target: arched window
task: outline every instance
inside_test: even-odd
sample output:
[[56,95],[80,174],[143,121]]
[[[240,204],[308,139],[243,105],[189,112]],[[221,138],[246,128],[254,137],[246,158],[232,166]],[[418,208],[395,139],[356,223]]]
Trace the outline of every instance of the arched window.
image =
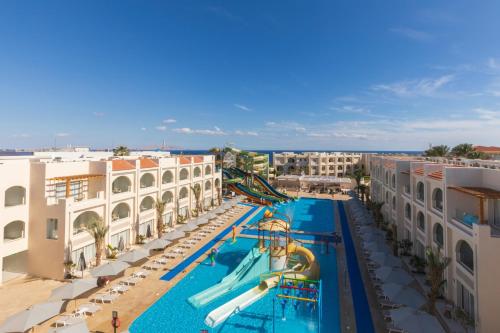
[[435,223],[433,235],[434,241],[437,244],[441,247],[443,247],[444,243],[444,232],[443,228],[440,223],[439,225],[438,222],[436,225]]
[[212,169],[210,165],[207,165],[205,168],[205,175],[210,175],[212,171]]
[[24,187],[18,186],[14,186],[9,188],[5,191],[5,199],[4,206],[7,207],[15,206],[19,205],[23,205],[25,204],[26,196],[26,191]]
[[167,191],[163,194],[162,199],[162,201],[167,204],[172,203],[173,201],[173,193],[171,191]]
[[396,210],[396,198],[394,195],[392,198],[392,209],[395,210]]
[[147,196],[141,201],[140,208],[140,212],[142,212],[153,209],[154,205],[154,200],[151,196]]
[[167,170],[168,171],[165,171],[162,177],[162,183],[164,184],[168,184],[173,182],[173,173],[171,171]]
[[131,182],[129,178],[125,176],[120,176],[113,181],[112,185],[112,189],[113,193],[117,193],[130,192],[131,190]]
[[154,182],[155,182],[154,176],[150,173],[145,173],[145,174],[141,176],[140,183],[140,187],[142,188],[146,188],[154,186]]
[[215,180],[215,187],[218,188],[220,187],[220,179],[218,178],[216,179]]
[[185,187],[181,188],[181,189],[179,193],[179,199],[184,199],[188,197],[188,191],[186,187]]
[[200,177],[201,175],[201,171],[200,167],[195,167],[193,173],[194,177]]
[[385,199],[385,201],[388,205],[390,201],[389,198],[389,192],[386,192]]
[[211,182],[210,181],[206,181],[205,184],[205,191],[211,190],[212,186]]
[[386,171],[385,176],[385,184],[388,185],[389,183],[389,171]]
[[189,176],[189,173],[187,169],[186,168],[182,168],[179,175],[179,179],[182,181],[183,180],[187,180]]
[[411,205],[408,203],[406,203],[405,206],[405,218],[408,218],[406,219],[411,220]]
[[423,201],[424,201],[424,184],[422,182],[418,182],[417,185],[417,191],[416,195],[418,200]]
[[396,177],[394,173],[391,178],[391,184],[392,188],[395,188],[396,186]]
[[425,231],[425,218],[423,213],[422,212],[418,212],[417,215],[417,225],[420,230]]
[[112,212],[112,221],[115,221],[126,218],[130,216],[130,208],[128,204],[122,202],[115,206],[115,207]]
[[433,208],[437,210],[442,212],[443,208],[443,193],[441,189],[439,188],[435,188],[437,189],[434,189],[432,197],[432,204]]
[[474,272],[474,266],[473,251],[470,245],[466,242],[462,240],[458,242],[457,247],[457,261],[468,270],[472,273]]
[[82,232],[88,227],[91,222],[100,218],[98,214],[95,212],[91,211],[87,211],[82,213],[74,220],[73,225],[73,233],[74,235]]
[[7,224],[4,228],[4,241],[20,239],[25,237],[25,222],[18,220],[17,220]]

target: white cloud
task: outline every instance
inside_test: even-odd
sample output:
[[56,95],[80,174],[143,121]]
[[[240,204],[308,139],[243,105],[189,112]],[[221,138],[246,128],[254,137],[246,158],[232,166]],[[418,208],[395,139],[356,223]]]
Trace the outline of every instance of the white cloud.
[[167,127],[162,125],[158,126],[156,126],[155,129],[159,131],[166,131]]
[[433,96],[436,92],[447,84],[454,80],[454,75],[445,75],[437,78],[427,78],[415,80],[409,80],[401,81],[389,84],[379,84],[372,87],[372,90],[377,91],[383,91],[391,93],[401,97],[429,96]]
[[500,62],[498,61],[494,58],[489,58],[487,64],[490,69],[500,69]]
[[30,134],[24,133],[19,133],[21,134],[15,134],[11,136],[14,138],[30,138],[31,136]]
[[245,131],[237,130],[233,133],[236,135],[241,136],[258,136],[258,133],[254,131]]
[[265,125],[267,127],[276,130],[280,130],[300,132],[305,132],[306,128],[302,125],[296,122],[288,122],[284,121],[286,122],[278,122],[280,123],[274,122],[266,122]]
[[168,118],[170,119],[167,119],[163,120],[163,123],[168,124],[176,123],[177,122],[176,119]]
[[56,133],[55,136],[58,137],[67,137],[71,134],[68,133],[62,132],[58,133]]
[[148,129],[145,127],[141,127],[141,131],[145,131]]
[[233,106],[244,111],[252,111],[252,109],[244,105],[238,104],[233,104]]
[[422,31],[406,27],[402,27],[400,28],[396,28],[390,29],[390,31],[397,34],[410,39],[422,42],[427,42],[431,41],[435,39],[434,35],[431,34],[424,31]]
[[106,113],[100,112],[93,112],[93,115],[97,117],[103,117],[105,114]]
[[345,113],[368,114],[372,112],[368,109],[365,109],[365,108],[348,105],[344,105],[346,106],[336,107],[331,107],[330,109],[334,111]]
[[193,129],[186,127],[173,129],[174,132],[183,134],[194,135],[192,134],[199,135],[220,136],[227,135],[227,133],[221,130],[219,127],[215,126],[213,130],[209,129]]

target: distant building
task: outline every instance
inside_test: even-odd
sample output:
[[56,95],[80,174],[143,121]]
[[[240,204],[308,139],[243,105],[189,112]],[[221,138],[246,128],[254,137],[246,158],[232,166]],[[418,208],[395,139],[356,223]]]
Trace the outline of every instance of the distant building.
[[500,160],[500,147],[490,146],[474,146],[474,150],[478,152],[483,153],[495,160]]
[[[269,160],[269,154],[266,154],[258,152],[245,151],[233,148],[231,148],[226,150],[224,158],[224,166],[227,167],[235,166],[243,170],[248,171],[252,170],[255,173],[269,180],[274,179],[275,175],[274,168],[270,165]],[[227,157],[227,164],[226,161],[226,155]]]
[[331,152],[306,152],[302,153],[286,152],[273,154],[273,165],[276,171],[277,175],[296,175],[319,176],[333,176],[341,178],[352,173],[355,167],[361,167],[361,154],[357,153]]

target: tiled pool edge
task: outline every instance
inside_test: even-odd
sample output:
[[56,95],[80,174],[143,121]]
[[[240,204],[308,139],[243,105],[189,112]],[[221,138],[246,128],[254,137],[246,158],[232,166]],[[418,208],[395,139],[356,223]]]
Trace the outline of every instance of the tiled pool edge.
[[354,244],[348,223],[343,201],[337,201],[345,250],[347,268],[348,269],[355,314],[356,327],[358,332],[369,333],[375,333],[375,331],[367,296],[358,262]]
[[242,223],[256,211],[261,207],[259,206],[253,206],[252,208],[237,220],[231,224],[208,242],[208,243],[203,246],[168,272],[159,279],[166,281],[169,281],[176,277],[180,273],[191,264],[200,257],[212,247],[220,241],[232,230],[232,226],[238,226]]

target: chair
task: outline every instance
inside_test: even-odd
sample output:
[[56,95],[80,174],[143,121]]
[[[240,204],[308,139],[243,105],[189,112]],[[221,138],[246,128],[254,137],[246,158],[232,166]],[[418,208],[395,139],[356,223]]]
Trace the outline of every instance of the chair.
[[84,304],[83,304],[78,307],[77,312],[83,313],[86,315],[92,315],[101,310],[103,308],[93,303],[86,303]]
[[121,281],[120,283],[124,285],[135,285],[141,281],[142,281],[142,278],[136,277],[130,276],[132,277],[130,277],[126,279]]
[[74,314],[66,315],[64,315],[57,319],[54,324],[56,328],[57,327],[66,326],[70,326],[77,323],[82,320],[83,317],[84,319],[84,316],[76,315],[75,316],[76,312]]
[[157,264],[153,262],[154,263],[148,263],[143,266],[143,268],[150,270],[157,270],[161,269],[161,265]]
[[142,278],[146,278],[150,273],[151,272],[143,271],[139,271],[134,273],[133,272],[132,277]]
[[153,262],[159,264],[164,265],[168,263],[168,260],[166,258],[162,257],[158,258],[157,258],[153,260]]
[[122,294],[129,290],[130,288],[129,286],[123,285],[115,285],[109,289],[110,294],[119,293],[117,294]]
[[117,294],[111,294],[108,293],[104,294],[96,294],[93,298],[94,302],[97,303],[98,301],[102,303],[111,303],[119,297],[119,295]]

